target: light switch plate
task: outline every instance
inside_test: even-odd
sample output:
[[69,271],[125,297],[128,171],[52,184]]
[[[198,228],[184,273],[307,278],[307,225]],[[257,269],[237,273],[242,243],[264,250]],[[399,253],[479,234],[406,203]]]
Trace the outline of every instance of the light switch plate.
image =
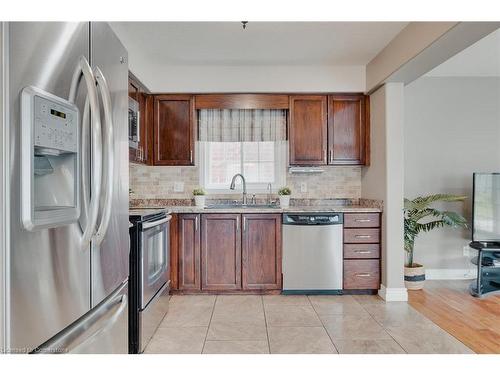
[[178,193],[184,192],[184,182],[179,181],[175,181],[177,182],[174,182],[174,192],[180,192]]
[[306,193],[307,191],[307,184],[306,182],[302,182],[300,185],[300,190],[302,193]]

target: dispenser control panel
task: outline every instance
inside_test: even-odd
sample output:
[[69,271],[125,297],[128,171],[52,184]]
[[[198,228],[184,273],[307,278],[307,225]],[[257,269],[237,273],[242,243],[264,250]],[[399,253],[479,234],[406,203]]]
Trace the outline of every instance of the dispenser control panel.
[[26,86],[21,93],[21,219],[25,229],[31,231],[63,226],[77,221],[80,215],[80,174],[81,154],[79,138],[79,109],[75,104],[42,89],[32,86]]
[[53,149],[63,152],[77,152],[77,133],[78,113],[75,109],[50,100],[44,97],[36,95],[34,98],[34,146],[37,147]]

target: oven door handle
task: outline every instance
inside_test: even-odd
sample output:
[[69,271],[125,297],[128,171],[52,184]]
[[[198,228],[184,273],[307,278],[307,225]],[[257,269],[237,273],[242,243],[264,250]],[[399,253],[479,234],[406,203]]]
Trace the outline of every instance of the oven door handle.
[[142,224],[142,228],[143,230],[146,229],[152,228],[152,227],[160,225],[170,221],[172,218],[172,216],[171,215],[167,215],[166,217],[156,221],[150,222],[146,222]]

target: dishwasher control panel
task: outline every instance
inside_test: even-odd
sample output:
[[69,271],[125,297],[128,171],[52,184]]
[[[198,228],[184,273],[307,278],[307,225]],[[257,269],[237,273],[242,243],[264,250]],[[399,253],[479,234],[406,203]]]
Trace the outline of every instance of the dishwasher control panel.
[[343,213],[290,213],[283,215],[283,224],[292,225],[328,225],[343,224]]

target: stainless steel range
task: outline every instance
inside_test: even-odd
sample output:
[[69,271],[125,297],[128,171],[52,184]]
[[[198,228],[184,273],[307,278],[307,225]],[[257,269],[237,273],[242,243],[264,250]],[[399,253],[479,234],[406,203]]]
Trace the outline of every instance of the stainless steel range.
[[145,210],[131,210],[130,215],[130,222],[134,225],[130,230],[131,243],[130,264],[130,278],[129,349],[130,353],[142,353],[168,310],[168,305],[170,285],[170,224],[171,216],[162,210],[149,209]]

